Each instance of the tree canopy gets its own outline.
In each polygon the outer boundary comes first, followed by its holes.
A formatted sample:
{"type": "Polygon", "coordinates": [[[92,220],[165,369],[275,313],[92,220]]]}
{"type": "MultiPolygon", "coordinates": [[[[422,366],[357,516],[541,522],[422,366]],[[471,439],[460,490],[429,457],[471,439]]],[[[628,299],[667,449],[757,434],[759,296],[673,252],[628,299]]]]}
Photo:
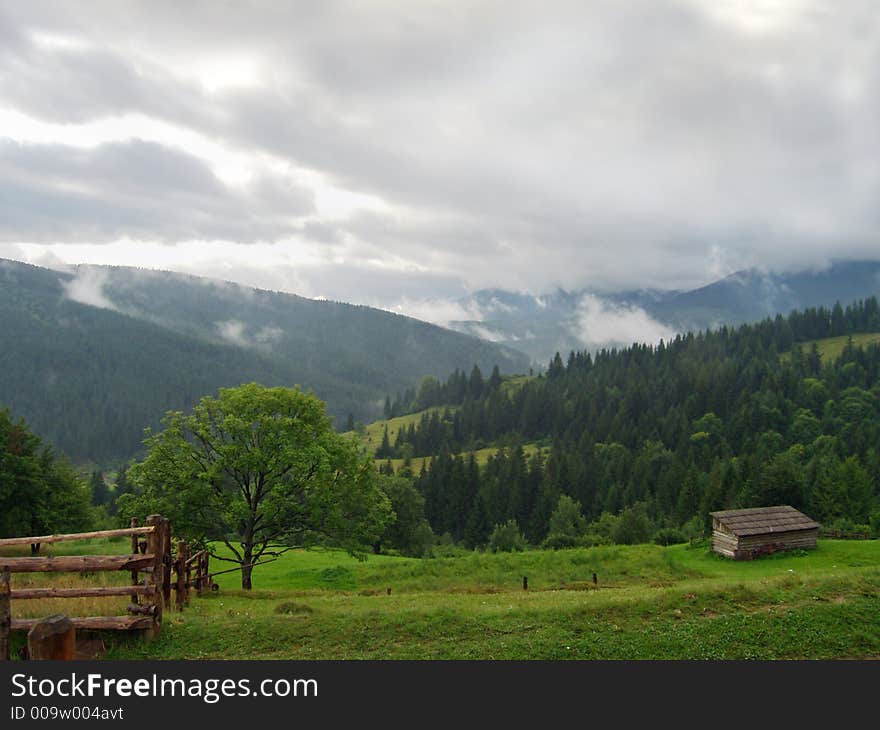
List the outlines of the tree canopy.
{"type": "Polygon", "coordinates": [[[174,410],[163,419],[164,430],[146,437],[148,453],[144,460],[131,466],[128,476],[136,484],[137,492],[121,499],[123,514],[139,515],[152,511],[171,517],[176,534],[210,545],[216,557],[234,562],[241,566],[242,588],[250,590],[253,565],[294,547],[323,542],[341,546],[356,554],[377,541],[392,517],[389,502],[378,487],[378,475],[371,460],[361,454],[357,442],[334,432],[321,400],[298,389],[250,384],[220,390],[218,397],[204,396],[190,415],[174,410]],[[216,550],[217,543],[225,545],[226,550],[216,550]]]}
{"type": "Polygon", "coordinates": [[[14,421],[8,410],[0,409],[0,537],[39,535],[55,532],[71,532],[89,527],[91,520],[89,490],[71,466],[65,461],[56,459],[51,449],[32,433],[23,420],[14,421]]]}

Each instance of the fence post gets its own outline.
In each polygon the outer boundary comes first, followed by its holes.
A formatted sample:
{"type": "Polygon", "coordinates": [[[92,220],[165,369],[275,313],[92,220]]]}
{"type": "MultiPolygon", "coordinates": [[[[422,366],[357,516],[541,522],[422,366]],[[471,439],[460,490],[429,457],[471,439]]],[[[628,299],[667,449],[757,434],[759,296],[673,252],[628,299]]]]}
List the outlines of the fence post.
{"type": "Polygon", "coordinates": [[[11,608],[10,604],[11,600],[10,573],[8,566],[3,566],[2,574],[0,574],[0,661],[9,659],[9,642],[11,627],[11,608]]]}
{"type": "Polygon", "coordinates": [[[184,605],[189,607],[190,601],[190,592],[192,572],[191,560],[192,556],[192,550],[188,543],[185,543],[184,567],[184,605]]]}
{"type": "Polygon", "coordinates": [[[163,613],[164,555],[162,520],[160,515],[149,515],[146,521],[147,525],[155,528],[153,532],[148,534],[147,543],[147,552],[153,555],[152,578],[152,585],[153,589],[152,600],[154,608],[153,621],[153,627],[147,630],[147,638],[154,638],[161,628],[163,613]]]}
{"type": "Polygon", "coordinates": [[[30,629],[27,636],[28,652],[29,658],[33,660],[72,660],[76,658],[76,634],[73,622],[65,615],[53,615],[41,620],[30,629]]]}
{"type": "Polygon", "coordinates": [[[166,518],[161,518],[163,539],[163,566],[164,564],[162,591],[164,599],[165,608],[170,610],[171,606],[171,585],[172,569],[173,563],[171,549],[171,538],[170,521],[166,518]]]}
{"type": "Polygon", "coordinates": [[[177,547],[177,551],[176,570],[177,574],[176,585],[176,607],[178,611],[183,611],[184,603],[185,582],[186,570],[185,565],[186,541],[179,541],[177,547]]]}
{"type": "Polygon", "coordinates": [[[197,595],[201,595],[205,590],[209,590],[211,589],[208,572],[209,568],[209,554],[204,550],[198,561],[196,583],[197,595]]]}
{"type": "MultiPolygon", "coordinates": [[[[137,535],[131,535],[131,554],[136,556],[139,552],[139,543],[137,535]]],[[[135,567],[131,572],[131,586],[137,586],[139,582],[138,577],[138,571],[135,567]]],[[[132,518],[130,522],[130,528],[137,528],[139,524],[138,518],[132,518]]],[[[132,597],[132,602],[136,605],[140,604],[139,597],[136,595],[132,597]]]]}

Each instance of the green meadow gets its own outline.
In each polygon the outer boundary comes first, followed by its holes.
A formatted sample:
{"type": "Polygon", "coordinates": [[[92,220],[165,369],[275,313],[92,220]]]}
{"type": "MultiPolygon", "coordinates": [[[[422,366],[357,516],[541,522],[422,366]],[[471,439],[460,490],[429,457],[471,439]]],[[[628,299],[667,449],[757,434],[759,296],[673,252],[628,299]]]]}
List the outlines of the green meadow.
{"type": "MultiPolygon", "coordinates": [[[[411,424],[417,427],[424,413],[431,414],[436,411],[442,415],[445,410],[454,411],[456,407],[436,407],[415,413],[384,420],[379,420],[365,426],[363,433],[359,437],[368,453],[373,454],[381,445],[384,431],[387,425],[389,436],[389,440],[392,445],[396,442],[398,432],[403,428],[408,428],[411,424]]],[[[352,435],[356,432],[348,432],[348,435],[352,435]]]]}
{"type": "MultiPolygon", "coordinates": [[[[498,454],[503,447],[494,446],[472,451],[463,451],[461,455],[465,460],[473,453],[478,466],[485,466],[488,462],[490,458],[498,454]]],[[[414,457],[410,459],[410,469],[414,475],[418,475],[426,464],[430,465],[432,457],[414,457]]],[[[541,449],[537,444],[532,443],[522,444],[522,449],[527,459],[540,450],[543,450],[545,454],[550,450],[546,448],[541,449]]],[[[385,460],[377,459],[376,464],[381,465],[390,461],[395,472],[397,472],[405,465],[405,460],[400,458],[385,460]]]]}
{"type": "Polygon", "coordinates": [[[336,550],[295,551],[255,570],[253,592],[237,590],[238,574],[219,576],[220,591],[195,599],[184,613],[167,612],[161,636],[152,643],[111,637],[108,658],[227,659],[763,659],[880,658],[880,541],[822,541],[815,551],[773,556],[752,562],[733,562],[714,556],[703,546],[604,546],[586,549],[495,554],[469,552],[448,558],[414,559],[375,555],[362,562],[336,550]],[[522,576],[528,576],[529,590],[522,590],[522,576]]]}
{"type": "Polygon", "coordinates": [[[849,339],[851,338],[855,347],[866,347],[873,344],[880,343],[880,333],[865,333],[863,334],[854,334],[808,341],[799,343],[804,354],[808,354],[815,343],[824,363],[835,360],[840,357],[849,339]]]}

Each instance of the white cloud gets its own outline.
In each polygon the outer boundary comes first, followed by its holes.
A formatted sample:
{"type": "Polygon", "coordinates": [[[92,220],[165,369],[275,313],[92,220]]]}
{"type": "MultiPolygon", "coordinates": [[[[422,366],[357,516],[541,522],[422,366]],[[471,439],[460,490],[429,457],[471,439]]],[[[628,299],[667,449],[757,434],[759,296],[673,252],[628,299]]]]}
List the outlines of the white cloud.
{"type": "Polygon", "coordinates": [[[242,347],[250,347],[251,341],[245,334],[246,325],[242,322],[238,320],[229,320],[227,321],[220,321],[215,323],[217,331],[221,338],[232,344],[242,347]]]}
{"type": "Polygon", "coordinates": [[[108,276],[106,271],[89,267],[78,267],[75,276],[68,281],[62,280],[61,283],[66,297],[73,301],[95,307],[117,311],[117,307],[104,293],[103,288],[107,282],[108,276]]]}
{"type": "Polygon", "coordinates": [[[519,338],[515,337],[510,337],[499,331],[481,325],[473,324],[469,326],[469,331],[482,339],[492,342],[498,342],[506,340],[515,340],[519,338]]]}
{"type": "Polygon", "coordinates": [[[452,322],[472,320],[479,321],[483,320],[483,314],[473,301],[463,301],[444,299],[414,299],[402,298],[397,303],[381,307],[387,310],[443,326],[448,327],[452,322]]]}
{"type": "Polygon", "coordinates": [[[225,321],[219,321],[214,324],[218,335],[228,343],[241,347],[263,349],[271,349],[273,345],[280,341],[284,334],[283,329],[275,326],[263,326],[253,334],[248,334],[248,325],[240,320],[233,319],[225,321]]]}
{"type": "Polygon", "coordinates": [[[275,326],[264,326],[254,336],[254,342],[258,345],[271,347],[271,346],[280,341],[284,334],[284,330],[275,326]]]}
{"type": "Polygon", "coordinates": [[[627,346],[637,343],[657,344],[661,339],[668,340],[675,336],[675,331],[650,317],[643,309],[632,305],[611,303],[593,295],[585,295],[580,301],[577,311],[577,317],[573,327],[573,332],[585,346],[595,345],[608,346],[612,345],[627,346]]]}

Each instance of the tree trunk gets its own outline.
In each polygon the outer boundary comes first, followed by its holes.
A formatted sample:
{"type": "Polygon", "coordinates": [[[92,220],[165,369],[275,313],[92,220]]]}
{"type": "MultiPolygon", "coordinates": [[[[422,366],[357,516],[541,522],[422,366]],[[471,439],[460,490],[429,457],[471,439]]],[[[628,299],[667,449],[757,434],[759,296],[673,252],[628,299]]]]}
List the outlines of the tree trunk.
{"type": "Polygon", "coordinates": [[[251,576],[253,567],[253,545],[249,542],[244,543],[242,556],[243,560],[241,571],[242,583],[242,590],[251,590],[252,588],[251,576]]]}

